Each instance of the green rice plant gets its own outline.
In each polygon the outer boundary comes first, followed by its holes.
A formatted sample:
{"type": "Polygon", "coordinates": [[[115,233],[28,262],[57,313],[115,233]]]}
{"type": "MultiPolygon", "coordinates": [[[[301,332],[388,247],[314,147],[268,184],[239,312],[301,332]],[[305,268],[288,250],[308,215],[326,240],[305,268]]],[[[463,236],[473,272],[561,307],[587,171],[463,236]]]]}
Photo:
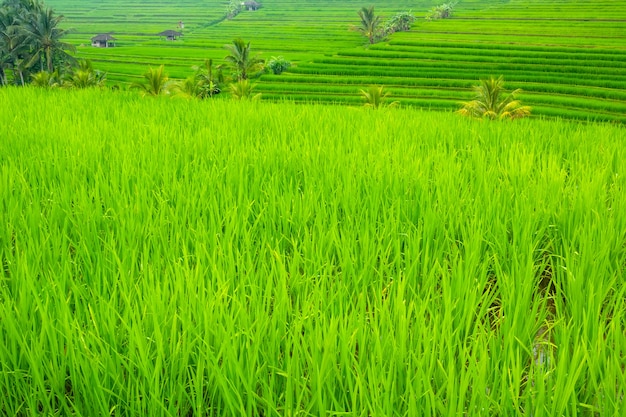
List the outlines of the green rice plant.
{"type": "Polygon", "coordinates": [[[0,405],[8,414],[95,415],[261,415],[349,413],[387,415],[580,415],[586,412],[620,416],[624,410],[624,311],[625,220],[623,127],[606,124],[521,119],[516,124],[478,123],[450,114],[401,107],[391,112],[372,112],[356,107],[221,100],[146,100],[131,92],[2,88],[0,92],[0,137],[0,241],[0,405]]]}

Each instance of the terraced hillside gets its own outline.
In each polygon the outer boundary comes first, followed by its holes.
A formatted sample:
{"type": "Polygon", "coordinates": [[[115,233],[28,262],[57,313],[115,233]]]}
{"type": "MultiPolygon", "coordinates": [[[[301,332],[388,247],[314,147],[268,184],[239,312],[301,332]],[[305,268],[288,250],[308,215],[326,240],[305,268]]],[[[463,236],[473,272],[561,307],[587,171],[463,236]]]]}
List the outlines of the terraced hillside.
{"type": "Polygon", "coordinates": [[[508,88],[523,88],[521,99],[534,107],[534,114],[626,122],[626,1],[591,0],[587,1],[564,0],[547,2],[540,0],[460,0],[451,19],[428,21],[422,18],[431,7],[442,2],[428,0],[398,1],[265,0],[260,11],[242,13],[232,20],[222,20],[227,1],[184,1],[174,4],[160,0],[154,2],[109,0],[90,2],[74,0],[49,0],[50,4],[68,17],[68,25],[76,29],[71,41],[85,46],[95,33],[112,31],[119,40],[117,48],[101,49],[79,46],[79,55],[93,60],[115,82],[130,82],[152,65],[164,64],[172,77],[184,77],[190,73],[190,67],[207,58],[221,60],[225,54],[223,46],[237,36],[249,40],[264,58],[281,55],[297,64],[287,73],[278,76],[263,75],[258,87],[266,99],[316,100],[335,103],[360,103],[359,90],[369,84],[384,84],[402,104],[441,109],[457,108],[459,101],[471,98],[470,88],[480,77],[504,74],[508,88]],[[412,10],[419,18],[410,32],[396,33],[387,41],[368,47],[358,33],[349,30],[350,25],[358,22],[357,11],[361,6],[372,4],[386,18],[399,11],[412,10]],[[154,34],[166,29],[175,29],[181,19],[185,25],[183,41],[169,42],[161,40],[154,34]]]}

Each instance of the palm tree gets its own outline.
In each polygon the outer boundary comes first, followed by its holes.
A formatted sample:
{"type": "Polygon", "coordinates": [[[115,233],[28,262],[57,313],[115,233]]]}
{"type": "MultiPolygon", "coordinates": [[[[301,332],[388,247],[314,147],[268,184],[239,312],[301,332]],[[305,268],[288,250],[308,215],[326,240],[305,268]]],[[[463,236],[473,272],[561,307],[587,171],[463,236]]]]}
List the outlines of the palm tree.
{"type": "Polygon", "coordinates": [[[380,35],[380,28],[382,24],[382,20],[381,16],[376,16],[374,9],[374,5],[369,7],[363,7],[358,13],[361,20],[360,24],[356,26],[352,28],[368,38],[370,44],[374,44],[378,39],[380,35]]]}
{"type": "Polygon", "coordinates": [[[368,90],[361,90],[361,94],[365,102],[364,106],[371,108],[376,109],[387,106],[388,107],[394,107],[400,104],[396,101],[386,104],[386,99],[390,96],[390,92],[385,92],[383,86],[378,87],[376,86],[370,86],[368,90]]]}
{"type": "Polygon", "coordinates": [[[0,9],[0,86],[7,84],[6,73],[6,69],[9,68],[11,62],[10,55],[8,51],[8,47],[9,41],[7,37],[9,27],[12,23],[7,10],[0,9]]]}
{"type": "Polygon", "coordinates": [[[23,35],[20,30],[18,15],[16,10],[6,8],[0,10],[0,70],[4,77],[6,83],[6,70],[10,67],[13,71],[13,77],[15,81],[20,79],[23,86],[24,82],[24,72],[26,68],[25,62],[28,57],[28,46],[23,35]]]}
{"type": "Polygon", "coordinates": [[[32,85],[42,88],[49,89],[60,87],[61,83],[60,77],[58,71],[52,73],[45,71],[41,71],[31,75],[32,81],[32,85]]]}
{"type": "Polygon", "coordinates": [[[55,15],[54,11],[50,8],[35,11],[31,17],[23,22],[21,26],[22,30],[25,35],[33,53],[33,54],[27,66],[29,67],[40,61],[41,70],[44,70],[44,61],[49,72],[53,72],[54,68],[54,57],[60,57],[66,60],[72,60],[72,58],[65,50],[75,51],[75,47],[68,43],[62,41],[62,38],[68,34],[69,30],[58,28],[59,24],[63,21],[64,15],[55,15]]]}
{"type": "Polygon", "coordinates": [[[75,88],[80,89],[94,87],[104,87],[106,82],[106,73],[94,69],[90,60],[80,60],[77,68],[70,73],[68,78],[66,79],[65,86],[69,88],[75,88]]]}
{"type": "Polygon", "coordinates": [[[472,101],[463,103],[463,107],[457,112],[465,116],[477,118],[486,118],[491,120],[508,118],[513,119],[524,117],[530,115],[531,107],[522,105],[520,101],[515,98],[515,95],[521,92],[521,89],[516,89],[504,98],[504,81],[502,76],[496,78],[492,76],[486,80],[480,80],[481,84],[474,87],[475,97],[472,101]]]}
{"type": "Polygon", "coordinates": [[[252,72],[260,69],[263,62],[263,60],[258,58],[258,55],[251,57],[250,42],[246,43],[240,38],[233,40],[232,44],[225,45],[225,48],[231,53],[224,58],[233,71],[234,78],[239,81],[247,79],[252,72]]]}
{"type": "Polygon", "coordinates": [[[245,79],[246,80],[240,80],[234,83],[230,84],[229,89],[231,95],[234,99],[241,100],[245,100],[249,99],[253,100],[257,100],[261,98],[261,93],[253,94],[253,92],[256,86],[255,84],[251,84],[249,80],[245,79]]]}
{"type": "Polygon", "coordinates": [[[133,83],[131,88],[136,88],[142,90],[143,95],[149,95],[156,96],[164,94],[168,91],[169,81],[169,77],[164,71],[164,66],[162,65],[156,69],[150,68],[143,76],[146,82],[144,83],[133,83]]]}

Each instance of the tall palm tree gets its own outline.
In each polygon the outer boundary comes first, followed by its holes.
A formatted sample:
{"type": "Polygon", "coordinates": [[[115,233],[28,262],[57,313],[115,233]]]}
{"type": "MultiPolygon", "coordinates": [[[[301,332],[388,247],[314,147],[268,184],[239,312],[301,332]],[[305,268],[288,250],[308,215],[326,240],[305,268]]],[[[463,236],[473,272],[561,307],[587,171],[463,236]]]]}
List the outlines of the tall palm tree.
{"type": "Polygon", "coordinates": [[[246,43],[240,38],[233,40],[232,44],[223,46],[231,53],[224,58],[233,71],[234,77],[237,81],[247,79],[252,72],[260,69],[263,62],[257,55],[251,56],[250,42],[246,43]]]}
{"type": "Polygon", "coordinates": [[[155,69],[151,67],[144,75],[145,83],[133,83],[131,87],[142,90],[143,95],[147,95],[156,96],[164,94],[168,91],[169,82],[169,78],[164,69],[164,64],[155,69]]]}
{"type": "Polygon", "coordinates": [[[514,119],[524,117],[530,115],[531,107],[522,105],[520,101],[515,98],[516,94],[520,93],[522,89],[516,89],[506,96],[505,95],[503,76],[496,78],[492,76],[489,79],[480,81],[480,85],[474,87],[475,97],[472,101],[463,103],[463,107],[457,112],[465,116],[477,118],[485,118],[493,120],[498,119],[514,119]]]}
{"type": "Polygon", "coordinates": [[[9,67],[11,62],[10,55],[8,51],[9,47],[8,46],[10,41],[8,39],[8,29],[12,23],[9,15],[7,10],[0,8],[0,86],[7,83],[6,75],[6,71],[9,67]]]}
{"type": "Polygon", "coordinates": [[[382,20],[381,16],[376,16],[374,9],[374,6],[364,7],[358,12],[358,14],[361,20],[360,24],[353,29],[357,31],[363,35],[367,37],[370,44],[374,44],[377,40],[380,35],[381,30],[382,20]]]}
{"type": "Polygon", "coordinates": [[[6,69],[11,68],[13,72],[13,76],[14,80],[21,80],[21,84],[24,85],[24,73],[27,67],[26,63],[29,59],[29,51],[28,44],[24,36],[19,29],[18,25],[9,14],[4,14],[0,13],[0,67],[4,74],[6,69]]]}
{"type": "Polygon", "coordinates": [[[31,17],[22,23],[21,27],[31,47],[33,54],[27,66],[31,66],[39,61],[42,71],[45,63],[48,71],[53,73],[54,67],[54,57],[61,57],[66,60],[71,60],[72,58],[65,50],[75,51],[75,47],[68,43],[62,41],[62,38],[68,34],[69,30],[59,28],[59,24],[63,21],[64,15],[55,15],[54,11],[50,8],[35,11],[31,17]]]}

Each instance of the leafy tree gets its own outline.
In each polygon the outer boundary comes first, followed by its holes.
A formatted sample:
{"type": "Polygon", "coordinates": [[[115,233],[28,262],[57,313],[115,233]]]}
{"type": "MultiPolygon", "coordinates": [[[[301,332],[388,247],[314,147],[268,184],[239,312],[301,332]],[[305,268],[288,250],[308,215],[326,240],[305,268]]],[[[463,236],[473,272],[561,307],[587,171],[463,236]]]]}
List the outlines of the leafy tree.
{"type": "Polygon", "coordinates": [[[253,94],[256,84],[251,84],[249,80],[243,79],[229,85],[229,91],[234,99],[241,100],[259,100],[261,97],[261,93],[253,94]]]}
{"type": "Polygon", "coordinates": [[[212,58],[208,60],[205,60],[204,65],[192,67],[195,71],[194,78],[198,86],[198,97],[201,98],[213,97],[214,95],[219,94],[221,90],[219,85],[221,81],[222,75],[220,70],[215,75],[213,69],[213,63],[212,58]]]}
{"type": "Polygon", "coordinates": [[[59,24],[64,20],[64,15],[56,15],[51,8],[35,11],[29,19],[24,21],[21,28],[26,37],[26,41],[30,47],[32,56],[28,64],[29,67],[38,62],[39,62],[42,70],[45,62],[48,72],[53,72],[54,68],[54,58],[57,57],[64,61],[69,61],[73,59],[65,50],[75,51],[75,47],[68,43],[61,41],[70,31],[59,28],[59,24]]]}
{"type": "Polygon", "coordinates": [[[265,66],[267,72],[271,72],[276,75],[278,75],[287,70],[291,67],[291,62],[286,60],[281,56],[276,57],[272,56],[265,66]]]}
{"type": "Polygon", "coordinates": [[[383,86],[371,86],[366,90],[361,89],[361,95],[365,102],[364,106],[371,108],[376,109],[384,107],[394,107],[400,104],[396,101],[387,104],[387,99],[390,95],[390,93],[385,91],[383,86]]]}
{"type": "Polygon", "coordinates": [[[503,77],[496,78],[492,76],[489,79],[480,81],[480,85],[474,87],[475,97],[472,101],[463,103],[463,107],[457,112],[462,115],[477,118],[484,118],[493,120],[498,119],[514,119],[528,116],[531,112],[530,106],[523,106],[520,101],[515,98],[515,95],[522,91],[517,89],[505,96],[504,83],[503,77]]]}
{"type": "Polygon", "coordinates": [[[242,5],[241,1],[237,0],[230,0],[229,4],[227,6],[226,14],[226,18],[230,20],[237,16],[242,10],[242,5]]]}
{"type": "Polygon", "coordinates": [[[385,25],[385,34],[391,34],[396,32],[405,31],[409,31],[416,18],[411,11],[398,13],[390,18],[385,25]]]}
{"type": "Polygon", "coordinates": [[[169,76],[165,73],[163,64],[161,66],[155,69],[151,67],[149,69],[143,76],[145,81],[142,83],[137,82],[132,84],[131,88],[135,88],[141,90],[143,95],[158,96],[168,92],[169,82],[169,76]]]}
{"type": "Polygon", "coordinates": [[[457,2],[448,2],[450,3],[445,3],[434,7],[430,10],[426,16],[426,20],[446,19],[451,17],[455,6],[456,6],[457,2]]]}
{"type": "Polygon", "coordinates": [[[225,48],[231,53],[224,58],[227,64],[231,69],[233,74],[233,78],[239,81],[247,79],[251,73],[260,70],[264,60],[258,58],[258,56],[251,56],[250,42],[246,43],[240,38],[233,40],[232,44],[225,45],[225,48]]]}
{"type": "Polygon", "coordinates": [[[369,43],[373,44],[379,40],[382,36],[382,18],[374,13],[374,5],[369,7],[362,7],[358,14],[361,20],[359,26],[353,26],[353,29],[368,38],[369,43]]]}

